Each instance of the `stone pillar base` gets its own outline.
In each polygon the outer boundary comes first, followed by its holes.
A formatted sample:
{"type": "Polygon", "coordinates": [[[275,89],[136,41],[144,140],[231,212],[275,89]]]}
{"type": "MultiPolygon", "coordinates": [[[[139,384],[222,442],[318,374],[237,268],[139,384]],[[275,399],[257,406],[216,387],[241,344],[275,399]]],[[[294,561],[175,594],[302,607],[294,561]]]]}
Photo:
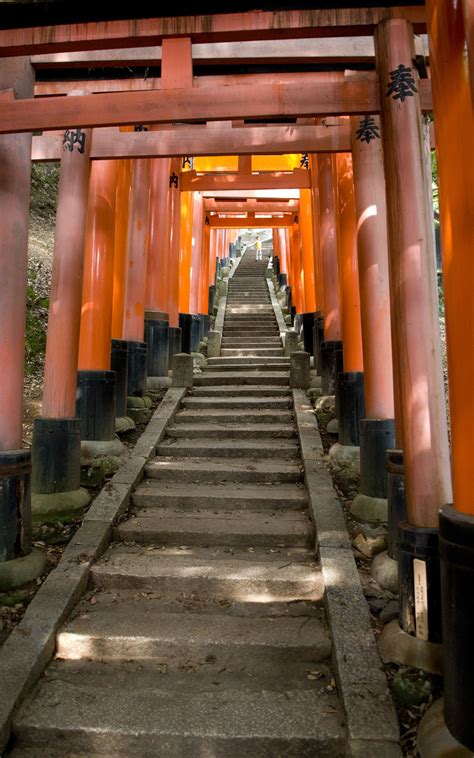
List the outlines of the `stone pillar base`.
{"type": "Polygon", "coordinates": [[[48,493],[44,494],[36,493],[32,493],[32,515],[33,521],[43,523],[68,521],[82,516],[84,508],[90,503],[91,498],[88,489],[80,488],[71,492],[48,493]]]}
{"type": "Polygon", "coordinates": [[[44,571],[46,567],[46,556],[39,550],[34,547],[28,555],[11,560],[0,562],[0,591],[4,592],[16,589],[26,585],[38,578],[44,571]]]}
{"type": "Polygon", "coordinates": [[[421,758],[472,758],[472,752],[460,744],[452,735],[449,731],[444,719],[444,701],[441,699],[434,703],[426,712],[420,722],[417,739],[417,748],[421,758]]]}
{"type": "Polygon", "coordinates": [[[398,562],[389,557],[387,552],[385,551],[375,556],[375,557],[372,563],[371,570],[371,576],[382,589],[390,591],[394,594],[398,594],[399,585],[398,570],[398,562]]]}

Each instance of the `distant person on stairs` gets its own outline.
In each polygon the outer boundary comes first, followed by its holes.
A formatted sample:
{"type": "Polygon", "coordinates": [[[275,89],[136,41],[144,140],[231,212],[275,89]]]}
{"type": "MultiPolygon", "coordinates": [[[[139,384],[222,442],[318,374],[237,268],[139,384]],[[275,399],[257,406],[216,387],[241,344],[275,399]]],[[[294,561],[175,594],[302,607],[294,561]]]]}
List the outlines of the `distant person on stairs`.
{"type": "Polygon", "coordinates": [[[261,260],[262,260],[262,244],[259,235],[257,235],[255,248],[256,246],[256,261],[261,260]]]}

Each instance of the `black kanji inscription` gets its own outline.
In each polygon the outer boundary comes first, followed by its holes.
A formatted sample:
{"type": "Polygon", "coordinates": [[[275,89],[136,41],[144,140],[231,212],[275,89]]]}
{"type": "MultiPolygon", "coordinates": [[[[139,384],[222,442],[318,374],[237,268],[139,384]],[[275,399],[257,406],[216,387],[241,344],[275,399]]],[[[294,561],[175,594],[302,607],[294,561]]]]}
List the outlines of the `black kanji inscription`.
{"type": "Polygon", "coordinates": [[[300,164],[300,168],[309,169],[309,158],[308,153],[304,153],[301,155],[300,164]]]}
{"type": "Polygon", "coordinates": [[[360,122],[359,127],[356,132],[356,139],[364,142],[370,143],[370,141],[375,139],[380,138],[380,134],[379,129],[377,125],[373,116],[367,115],[362,118],[360,122]]]}
{"type": "Polygon", "coordinates": [[[85,146],[86,134],[79,128],[75,129],[67,130],[64,132],[63,143],[63,149],[66,151],[73,152],[75,144],[76,146],[77,144],[79,153],[84,153],[85,146]]]}
{"type": "Polygon", "coordinates": [[[397,68],[389,73],[390,79],[387,92],[387,97],[392,96],[394,100],[399,100],[403,103],[407,97],[412,97],[417,90],[412,72],[412,68],[400,64],[397,68]]]}
{"type": "Polygon", "coordinates": [[[177,174],[173,172],[170,176],[169,183],[170,189],[173,185],[177,188],[178,188],[178,184],[179,178],[177,174]]]}

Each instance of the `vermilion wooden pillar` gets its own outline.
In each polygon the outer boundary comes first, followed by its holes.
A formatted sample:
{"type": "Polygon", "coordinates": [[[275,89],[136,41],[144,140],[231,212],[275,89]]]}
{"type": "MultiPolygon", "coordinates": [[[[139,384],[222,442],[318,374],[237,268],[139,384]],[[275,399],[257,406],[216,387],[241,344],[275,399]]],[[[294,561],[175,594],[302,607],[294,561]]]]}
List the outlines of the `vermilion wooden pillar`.
{"type": "Polygon", "coordinates": [[[324,324],[324,336],[326,341],[339,341],[341,337],[341,331],[339,305],[338,268],[337,249],[336,216],[334,192],[334,181],[331,156],[323,154],[318,156],[318,178],[319,196],[321,261],[324,298],[323,304],[324,324]]]}
{"type": "Polygon", "coordinates": [[[202,228],[202,247],[201,252],[200,281],[199,312],[212,315],[210,306],[213,306],[213,295],[215,294],[210,287],[214,285],[209,283],[210,255],[210,227],[205,222],[205,216],[202,228]]]}
{"type": "MultiPolygon", "coordinates": [[[[45,372],[43,398],[43,416],[50,418],[75,418],[76,392],[76,376],[78,360],[86,228],[90,169],[90,154],[91,131],[87,129],[77,132],[82,143],[76,142],[71,149],[65,149],[62,154],[57,207],[52,279],[45,363],[45,372]]],[[[66,144],[70,140],[75,130],[71,130],[65,137],[66,144]]]]}
{"type": "Polygon", "coordinates": [[[127,245],[126,279],[123,326],[123,339],[128,342],[128,396],[138,396],[146,393],[147,363],[146,346],[144,339],[145,289],[147,265],[150,160],[138,159],[133,162],[127,245]]]}
{"type": "MultiPolygon", "coordinates": [[[[395,448],[394,413],[394,400],[391,331],[387,227],[384,172],[380,120],[377,115],[351,118],[351,139],[357,230],[357,244],[364,371],[365,417],[360,421],[361,494],[352,505],[357,509],[360,498],[387,498],[387,485],[386,462],[387,450],[395,448]]],[[[390,543],[400,520],[393,497],[389,505],[389,553],[392,558],[396,553],[396,548],[390,543]]]]}
{"type": "Polygon", "coordinates": [[[399,573],[401,597],[400,619],[403,630],[422,639],[439,642],[441,638],[439,579],[439,563],[435,560],[438,538],[439,508],[451,499],[450,467],[438,316],[437,280],[424,151],[418,75],[413,63],[415,54],[412,25],[404,19],[390,19],[378,25],[375,36],[377,64],[382,112],[382,129],[386,185],[389,250],[391,262],[390,290],[393,316],[396,320],[394,349],[400,360],[400,398],[408,521],[400,526],[399,573]],[[424,586],[424,601],[420,606],[418,588],[424,586]]]}
{"type": "Polygon", "coordinates": [[[474,633],[474,598],[472,590],[474,571],[474,501],[472,483],[472,439],[474,420],[472,393],[474,326],[474,304],[472,293],[474,278],[473,240],[474,226],[474,100],[471,96],[474,89],[473,43],[474,13],[472,2],[459,3],[452,0],[440,3],[427,0],[427,13],[439,180],[439,196],[446,319],[451,432],[451,463],[453,482],[453,505],[442,508],[440,520],[440,541],[443,615],[444,703],[446,722],[453,735],[473,753],[474,749],[474,658],[472,652],[474,633]]]}
{"type": "Polygon", "coordinates": [[[126,259],[131,182],[132,166],[132,160],[122,160],[118,162],[116,190],[114,244],[113,304],[112,311],[112,338],[116,340],[122,340],[124,299],[125,295],[126,269],[126,259]]]}
{"type": "Polygon", "coordinates": [[[311,175],[311,199],[313,227],[313,242],[314,262],[316,310],[322,315],[323,309],[323,282],[321,258],[320,231],[320,217],[319,196],[318,173],[318,164],[317,155],[309,155],[311,175]]]}
{"type": "MultiPolygon", "coordinates": [[[[32,581],[43,572],[46,562],[41,553],[31,548],[31,451],[22,449],[22,426],[28,243],[29,208],[32,134],[4,134],[0,139],[0,171],[1,215],[0,255],[1,265],[0,289],[1,324],[0,331],[0,356],[2,363],[2,380],[0,384],[0,590],[4,591],[32,581]]],[[[19,99],[32,98],[34,93],[34,73],[28,57],[0,59],[0,90],[13,90],[13,96],[19,99]]]]}
{"type": "Polygon", "coordinates": [[[174,158],[171,161],[169,184],[169,215],[168,219],[169,227],[169,252],[168,285],[169,298],[168,303],[168,310],[171,327],[179,327],[179,270],[180,248],[181,220],[181,191],[179,186],[180,180],[180,159],[174,158]]]}
{"type": "Polygon", "coordinates": [[[179,313],[187,314],[190,313],[191,258],[192,254],[193,201],[193,192],[181,192],[180,238],[179,273],[179,313]]]}
{"type": "Polygon", "coordinates": [[[93,161],[91,169],[86,237],[78,368],[78,384],[76,410],[81,420],[81,439],[91,441],[112,441],[111,450],[115,448],[115,432],[117,377],[115,371],[111,371],[111,333],[114,262],[114,241],[117,161],[93,161]]]}
{"type": "Polygon", "coordinates": [[[160,158],[151,160],[150,169],[150,193],[147,272],[146,285],[146,310],[167,313],[169,291],[168,272],[169,264],[169,230],[167,222],[169,199],[169,190],[171,158],[160,158]]]}
{"type": "Polygon", "coordinates": [[[434,250],[429,245],[431,238],[429,204],[426,194],[425,165],[423,158],[423,136],[417,71],[412,66],[414,54],[413,31],[410,23],[402,19],[394,19],[378,25],[376,36],[377,62],[381,90],[383,139],[386,183],[389,248],[391,262],[391,296],[395,305],[393,313],[397,320],[395,349],[400,358],[400,391],[408,514],[410,523],[422,527],[437,527],[439,506],[451,500],[446,411],[441,360],[436,273],[434,250]],[[396,78],[400,71],[410,82],[401,90],[396,78]]]}
{"type": "Polygon", "coordinates": [[[80,370],[110,370],[110,353],[114,260],[114,240],[117,162],[113,161],[93,161],[91,170],[85,252],[78,365],[80,370]]]}
{"type": "Polygon", "coordinates": [[[348,153],[338,153],[333,158],[333,171],[335,179],[336,196],[338,261],[339,283],[343,345],[344,370],[348,372],[363,372],[362,342],[360,312],[359,279],[357,252],[356,220],[354,194],[352,162],[352,156],[348,153]]]}
{"type": "Polygon", "coordinates": [[[36,517],[46,521],[79,514],[89,500],[88,492],[80,489],[80,421],[76,416],[76,397],[79,342],[90,169],[91,130],[74,128],[64,133],[58,194],[51,291],[46,350],[42,418],[35,421],[33,440],[33,507],[36,517]]]}
{"type": "Polygon", "coordinates": [[[299,221],[293,224],[290,230],[291,263],[292,271],[292,283],[293,305],[295,306],[297,315],[304,312],[304,290],[302,280],[301,241],[301,237],[299,221]]]}
{"type": "Polygon", "coordinates": [[[202,266],[204,265],[203,246],[204,203],[200,192],[192,192],[193,216],[191,242],[191,259],[190,282],[190,304],[189,309],[191,313],[208,314],[208,308],[207,297],[204,306],[201,301],[202,291],[202,266]]]}
{"type": "Polygon", "coordinates": [[[311,193],[311,189],[302,189],[300,192],[300,211],[299,215],[301,234],[302,261],[304,292],[304,308],[306,313],[314,313],[316,309],[316,299],[315,282],[314,259],[313,228],[312,214],[311,193]]]}

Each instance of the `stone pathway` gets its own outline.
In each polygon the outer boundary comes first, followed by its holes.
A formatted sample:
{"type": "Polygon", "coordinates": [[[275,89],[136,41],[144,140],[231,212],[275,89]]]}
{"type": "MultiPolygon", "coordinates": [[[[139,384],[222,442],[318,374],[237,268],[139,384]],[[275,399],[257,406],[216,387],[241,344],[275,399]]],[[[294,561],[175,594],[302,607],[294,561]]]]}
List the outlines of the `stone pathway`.
{"type": "Polygon", "coordinates": [[[267,256],[258,264],[249,250],[229,282],[221,358],[210,358],[208,368],[196,378],[193,392],[187,396],[134,495],[132,512],[116,528],[115,541],[92,569],[92,587],[57,637],[57,654],[14,722],[14,756],[199,756],[203,758],[264,758],[347,755],[343,714],[337,696],[330,660],[331,646],[323,604],[323,577],[314,557],[314,536],[309,514],[289,387],[289,366],[283,350],[265,276],[267,256]]]}

